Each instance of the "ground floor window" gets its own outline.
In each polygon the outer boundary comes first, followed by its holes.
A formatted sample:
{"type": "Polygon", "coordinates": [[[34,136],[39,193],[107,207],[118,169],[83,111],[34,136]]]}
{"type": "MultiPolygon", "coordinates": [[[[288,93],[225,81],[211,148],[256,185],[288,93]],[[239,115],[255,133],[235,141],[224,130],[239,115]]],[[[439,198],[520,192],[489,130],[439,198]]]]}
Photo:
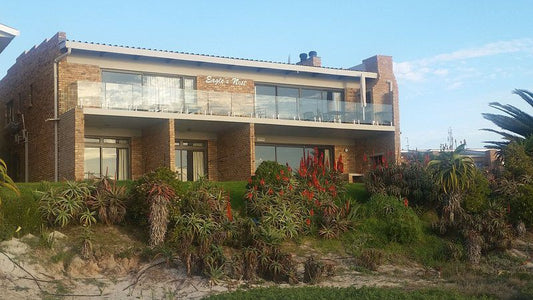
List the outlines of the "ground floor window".
{"type": "Polygon", "coordinates": [[[89,179],[98,178],[103,176],[107,176],[113,179],[120,180],[125,180],[129,179],[130,169],[129,155],[130,149],[130,144],[129,139],[119,138],[97,137],[86,137],[85,140],[84,163],[84,175],[85,179],[89,179]]]}
{"type": "Polygon", "coordinates": [[[179,179],[183,181],[195,181],[202,177],[207,176],[207,142],[203,141],[177,140],[175,144],[176,163],[175,164],[177,174],[179,179]]]}
{"type": "Polygon", "coordinates": [[[331,167],[332,147],[328,146],[298,145],[284,145],[262,144],[256,144],[255,149],[255,169],[264,161],[275,161],[281,164],[287,164],[295,171],[299,169],[301,158],[305,155],[311,154],[315,155],[315,150],[317,150],[319,155],[323,154],[324,160],[324,164],[331,167]]]}

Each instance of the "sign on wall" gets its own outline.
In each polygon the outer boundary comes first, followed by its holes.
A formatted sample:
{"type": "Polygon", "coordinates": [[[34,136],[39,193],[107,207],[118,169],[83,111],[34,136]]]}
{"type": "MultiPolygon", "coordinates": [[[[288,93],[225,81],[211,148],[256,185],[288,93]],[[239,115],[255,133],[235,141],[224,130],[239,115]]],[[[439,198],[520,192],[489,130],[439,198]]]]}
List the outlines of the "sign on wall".
{"type": "Polygon", "coordinates": [[[209,85],[209,84],[217,86],[229,85],[238,86],[246,86],[247,82],[247,80],[243,80],[236,77],[227,78],[227,77],[206,76],[205,81],[205,83],[209,85]]]}

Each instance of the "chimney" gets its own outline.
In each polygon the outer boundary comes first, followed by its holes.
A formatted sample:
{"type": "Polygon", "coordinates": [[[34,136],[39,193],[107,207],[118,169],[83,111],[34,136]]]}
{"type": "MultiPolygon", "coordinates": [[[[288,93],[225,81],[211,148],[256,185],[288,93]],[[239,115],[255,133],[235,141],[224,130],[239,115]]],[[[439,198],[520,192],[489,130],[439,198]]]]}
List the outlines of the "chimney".
{"type": "Polygon", "coordinates": [[[302,52],[299,56],[301,61],[295,64],[299,65],[321,67],[321,58],[317,56],[317,52],[315,51],[311,51],[307,54],[302,52]]]}

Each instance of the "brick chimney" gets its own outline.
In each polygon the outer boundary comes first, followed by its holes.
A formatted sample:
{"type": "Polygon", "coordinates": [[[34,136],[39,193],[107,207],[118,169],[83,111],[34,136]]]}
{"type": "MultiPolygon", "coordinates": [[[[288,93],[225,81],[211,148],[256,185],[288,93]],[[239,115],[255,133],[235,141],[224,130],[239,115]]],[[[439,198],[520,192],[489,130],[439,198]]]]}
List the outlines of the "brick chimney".
{"type": "Polygon", "coordinates": [[[309,54],[303,53],[302,52],[299,56],[301,61],[295,64],[299,65],[321,67],[321,58],[317,56],[317,52],[315,51],[310,51],[309,54]]]}

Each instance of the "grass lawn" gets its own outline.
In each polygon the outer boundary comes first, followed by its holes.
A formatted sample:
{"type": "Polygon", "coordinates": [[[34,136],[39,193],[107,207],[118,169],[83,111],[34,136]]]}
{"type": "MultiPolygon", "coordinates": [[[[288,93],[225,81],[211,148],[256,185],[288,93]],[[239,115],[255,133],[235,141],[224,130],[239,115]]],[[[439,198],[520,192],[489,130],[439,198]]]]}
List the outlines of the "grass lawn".
{"type": "Polygon", "coordinates": [[[351,287],[347,288],[319,287],[279,288],[275,287],[269,288],[262,288],[238,291],[216,295],[206,298],[212,300],[230,300],[235,299],[244,300],[248,299],[252,300],[259,299],[333,299],[380,299],[378,300],[415,299],[426,300],[455,299],[459,300],[464,299],[494,299],[494,298],[483,296],[477,297],[469,296],[465,296],[452,291],[438,290],[422,290],[408,291],[399,289],[368,287],[358,288],[351,287]]]}

